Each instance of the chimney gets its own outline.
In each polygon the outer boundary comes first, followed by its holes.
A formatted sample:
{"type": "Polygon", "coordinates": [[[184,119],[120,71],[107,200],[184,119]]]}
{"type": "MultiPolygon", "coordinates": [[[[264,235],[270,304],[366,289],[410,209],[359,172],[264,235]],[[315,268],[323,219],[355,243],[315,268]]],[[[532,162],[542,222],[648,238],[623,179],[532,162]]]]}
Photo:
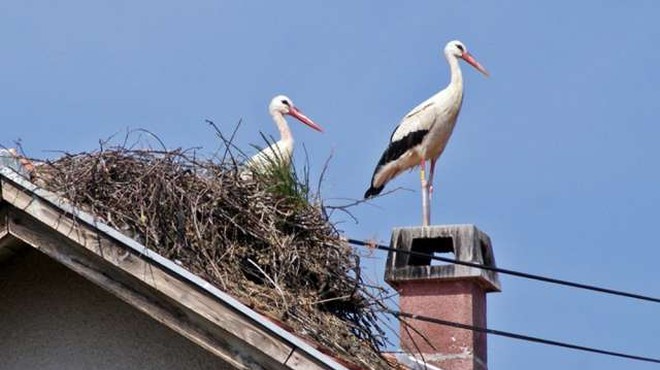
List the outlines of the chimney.
{"type": "MultiPolygon", "coordinates": [[[[399,292],[400,311],[475,326],[486,327],[486,293],[501,291],[497,273],[467,266],[445,263],[403,252],[389,251],[384,279],[399,292]]],[[[401,348],[413,356],[421,352],[426,362],[445,370],[487,370],[487,334],[411,319],[402,319],[412,327],[407,329],[403,321],[400,325],[401,348]]],[[[489,237],[473,225],[439,225],[437,226],[396,228],[392,231],[391,248],[428,254],[495,267],[495,261],[489,237]]]]}

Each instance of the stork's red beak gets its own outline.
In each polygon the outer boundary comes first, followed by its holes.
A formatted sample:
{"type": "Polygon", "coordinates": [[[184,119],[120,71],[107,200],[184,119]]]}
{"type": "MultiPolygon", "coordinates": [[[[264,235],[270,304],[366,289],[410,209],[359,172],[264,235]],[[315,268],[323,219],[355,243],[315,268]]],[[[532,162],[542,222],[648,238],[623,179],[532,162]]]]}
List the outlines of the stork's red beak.
{"type": "Polygon", "coordinates": [[[323,132],[323,129],[309,118],[306,116],[299,110],[295,107],[291,106],[289,110],[289,114],[308,126],[320,132],[323,132]]]}
{"type": "Polygon", "coordinates": [[[488,77],[489,75],[488,71],[478,62],[475,59],[470,53],[466,51],[461,56],[461,58],[471,65],[476,69],[488,77]]]}

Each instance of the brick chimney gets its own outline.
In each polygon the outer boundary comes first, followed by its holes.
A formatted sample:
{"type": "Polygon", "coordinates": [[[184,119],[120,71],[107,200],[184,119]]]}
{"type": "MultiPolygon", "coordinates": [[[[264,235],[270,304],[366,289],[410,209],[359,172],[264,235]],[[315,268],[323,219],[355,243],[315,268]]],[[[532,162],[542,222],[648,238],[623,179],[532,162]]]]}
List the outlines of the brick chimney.
{"type": "MultiPolygon", "coordinates": [[[[408,253],[389,251],[384,279],[399,292],[400,311],[476,326],[485,327],[487,314],[486,293],[501,291],[497,273],[476,268],[453,264],[441,263],[430,258],[415,256],[408,253]]],[[[416,330],[407,329],[402,322],[400,326],[401,348],[414,356],[420,352],[428,363],[439,367],[444,370],[487,370],[487,336],[481,333],[417,320],[406,319],[407,323],[416,330]]],[[[496,265],[489,236],[472,225],[440,225],[438,226],[394,228],[390,246],[402,250],[429,254],[492,266],[496,265]]]]}

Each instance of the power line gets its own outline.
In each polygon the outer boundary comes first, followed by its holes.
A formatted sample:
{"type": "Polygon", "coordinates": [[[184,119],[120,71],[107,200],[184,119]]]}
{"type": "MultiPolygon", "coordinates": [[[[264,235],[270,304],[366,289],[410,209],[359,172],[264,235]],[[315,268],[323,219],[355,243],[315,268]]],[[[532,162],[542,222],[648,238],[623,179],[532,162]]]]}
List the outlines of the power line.
{"type": "Polygon", "coordinates": [[[640,361],[655,363],[660,363],[660,358],[655,358],[633,355],[625,353],[605,350],[563,342],[509,332],[470,325],[424,316],[394,310],[387,309],[383,310],[399,318],[407,318],[442,325],[489,334],[525,341],[566,348],[605,355],[640,361]]]}
{"type": "Polygon", "coordinates": [[[386,246],[354,239],[346,239],[350,244],[368,247],[386,251],[393,251],[431,259],[454,264],[477,268],[481,269],[543,282],[571,287],[619,296],[657,303],[660,303],[660,298],[643,295],[585,284],[527,273],[497,267],[493,266],[489,266],[473,262],[463,261],[434,255],[421,252],[404,250],[399,248],[393,248],[386,246]]]}

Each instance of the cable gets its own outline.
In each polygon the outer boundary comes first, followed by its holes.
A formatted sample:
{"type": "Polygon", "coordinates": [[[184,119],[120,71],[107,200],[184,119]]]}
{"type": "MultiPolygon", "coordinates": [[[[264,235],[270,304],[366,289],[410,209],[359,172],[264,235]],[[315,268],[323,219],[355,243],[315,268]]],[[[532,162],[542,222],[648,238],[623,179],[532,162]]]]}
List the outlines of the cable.
{"type": "Polygon", "coordinates": [[[399,318],[407,318],[442,325],[454,327],[467,330],[495,335],[531,342],[588,352],[617,357],[640,361],[656,363],[660,363],[660,358],[655,358],[633,355],[625,353],[611,351],[590,347],[578,345],[536,337],[509,332],[469,325],[440,319],[387,309],[383,310],[399,318]]]}
{"type": "Polygon", "coordinates": [[[463,261],[443,257],[425,253],[400,249],[354,239],[346,239],[348,243],[360,246],[364,246],[386,251],[392,251],[404,253],[416,256],[425,257],[444,262],[487,270],[509,275],[560,285],[593,291],[602,293],[630,298],[657,303],[660,303],[660,298],[653,297],[590,285],[572,282],[565,280],[558,279],[501,268],[481,264],[473,262],[463,261]]]}

